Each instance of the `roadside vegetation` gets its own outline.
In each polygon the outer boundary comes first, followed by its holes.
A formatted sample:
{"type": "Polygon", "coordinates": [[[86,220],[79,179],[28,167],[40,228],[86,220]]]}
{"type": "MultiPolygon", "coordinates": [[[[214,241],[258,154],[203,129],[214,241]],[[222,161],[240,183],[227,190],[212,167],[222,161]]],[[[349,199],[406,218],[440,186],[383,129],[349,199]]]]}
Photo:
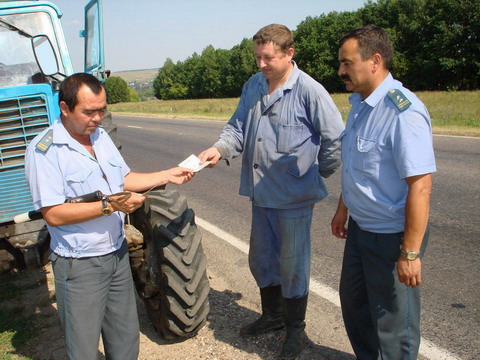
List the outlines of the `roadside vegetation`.
{"type": "MultiPolygon", "coordinates": [[[[337,74],[338,62],[338,42],[343,34],[363,25],[374,24],[382,27],[389,35],[395,49],[392,74],[406,85],[411,91],[437,91],[476,90],[480,89],[480,50],[478,46],[480,9],[479,0],[368,0],[363,7],[355,11],[334,12],[308,17],[297,26],[294,32],[296,52],[294,58],[299,67],[325,86],[332,93],[344,92],[344,85],[337,74]]],[[[199,54],[195,53],[183,61],[174,62],[168,58],[153,81],[154,95],[159,99],[167,100],[178,99],[229,98],[240,96],[243,84],[252,75],[258,71],[252,51],[253,43],[252,34],[230,49],[216,49],[210,44],[199,54]]]]}
{"type": "MultiPolygon", "coordinates": [[[[344,85],[337,74],[338,62],[337,53],[338,41],[343,34],[357,27],[367,24],[377,24],[388,32],[395,50],[392,72],[393,76],[418,95],[430,112],[435,133],[440,134],[480,136],[480,61],[478,21],[480,17],[479,0],[367,0],[362,8],[355,11],[333,12],[308,17],[294,28],[296,51],[294,59],[300,68],[317,80],[331,93],[345,121],[350,107],[344,85]]],[[[120,74],[136,91],[141,102],[133,104],[134,96],[127,93],[125,84],[117,84],[111,88],[118,88],[122,85],[125,101],[112,95],[108,100],[111,111],[120,113],[143,114],[173,117],[227,120],[234,112],[245,81],[258,71],[253,54],[253,40],[249,36],[230,49],[216,49],[210,44],[200,54],[195,53],[183,61],[174,62],[169,57],[153,79],[140,81],[142,75],[155,76],[152,70],[120,74]],[[151,98],[163,101],[142,101],[151,98]]]]}
{"type": "MultiPolygon", "coordinates": [[[[480,137],[480,91],[440,91],[436,92],[417,92],[416,94],[426,105],[431,115],[434,133],[441,134],[472,136],[480,137]]],[[[232,116],[238,103],[239,98],[228,98],[226,99],[171,100],[122,103],[109,105],[109,110],[114,113],[132,114],[174,118],[207,119],[226,121],[232,116]]],[[[333,94],[332,97],[345,121],[351,106],[348,101],[349,94],[333,94]]]]}
{"type": "Polygon", "coordinates": [[[5,360],[19,360],[38,359],[42,357],[36,356],[35,345],[35,339],[41,331],[48,331],[48,327],[52,325],[50,320],[46,320],[46,314],[54,301],[54,294],[48,292],[46,284],[46,278],[43,270],[34,270],[22,271],[18,273],[0,273],[0,359],[5,360]]]}

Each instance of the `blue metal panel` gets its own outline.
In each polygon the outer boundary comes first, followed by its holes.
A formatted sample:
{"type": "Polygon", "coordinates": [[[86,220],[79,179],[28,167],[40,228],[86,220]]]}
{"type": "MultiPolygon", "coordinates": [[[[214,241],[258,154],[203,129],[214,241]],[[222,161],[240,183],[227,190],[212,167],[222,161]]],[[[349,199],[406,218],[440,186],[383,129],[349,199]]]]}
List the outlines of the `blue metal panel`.
{"type": "Polygon", "coordinates": [[[0,88],[0,223],[11,221],[18,214],[33,210],[32,200],[25,176],[24,169],[24,157],[27,146],[34,137],[52,124],[55,118],[49,114],[59,114],[57,94],[53,93],[49,84],[39,84],[37,85],[27,85],[19,87],[0,88]]]}
{"type": "Polygon", "coordinates": [[[0,170],[0,223],[11,221],[15,215],[27,212],[34,209],[33,208],[32,200],[25,176],[24,168],[16,168],[4,170],[0,170]]]}

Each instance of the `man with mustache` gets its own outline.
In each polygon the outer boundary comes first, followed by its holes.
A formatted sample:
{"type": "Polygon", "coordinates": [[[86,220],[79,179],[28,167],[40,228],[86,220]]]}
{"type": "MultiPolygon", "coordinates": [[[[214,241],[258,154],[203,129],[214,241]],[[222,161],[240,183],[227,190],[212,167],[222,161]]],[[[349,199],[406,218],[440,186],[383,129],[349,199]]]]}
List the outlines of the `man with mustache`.
{"type": "Polygon", "coordinates": [[[214,146],[198,154],[202,162],[212,161],[212,167],[221,159],[228,161],[242,154],[242,168],[240,194],[249,197],[252,203],[252,219],[249,258],[250,269],[260,289],[262,313],[259,319],[241,328],[241,335],[254,336],[286,326],[287,334],[281,350],[280,359],[295,359],[305,346],[305,321],[310,273],[310,229],[314,204],[328,195],[322,178],[331,175],[340,164],[338,138],[344,127],[340,114],[326,90],[317,82],[299,69],[293,60],[294,48],[292,32],[283,25],[273,24],[260,29],[254,36],[254,55],[261,72],[251,77],[244,85],[239,105],[214,146]]]}
{"type": "Polygon", "coordinates": [[[346,239],[340,285],[340,296],[344,321],[348,335],[357,359],[364,360],[412,360],[417,359],[420,339],[420,296],[418,287],[421,283],[421,260],[427,244],[430,194],[432,185],[431,174],[436,171],[429,114],[422,102],[390,74],[393,54],[393,47],[385,31],[377,26],[369,25],[355,30],[343,36],[339,44],[339,75],[344,80],[347,90],[354,92],[349,99],[352,106],[342,138],[342,191],[336,213],[331,223],[332,233],[339,238],[346,239]],[[348,219],[348,231],[345,226],[348,219]]]}
{"type": "Polygon", "coordinates": [[[150,173],[135,173],[130,170],[107,133],[99,127],[106,111],[106,94],[102,83],[92,75],[79,73],[66,78],[60,86],[59,99],[61,114],[54,124],[32,140],[27,150],[25,171],[30,188],[35,210],[41,210],[51,237],[51,258],[54,275],[56,298],[60,317],[64,331],[68,359],[91,360],[98,358],[98,344],[101,333],[107,360],[137,360],[139,348],[139,328],[133,282],[129,262],[129,256],[123,228],[125,213],[131,213],[142,205],[146,197],[138,193],[168,183],[183,184],[192,178],[193,174],[189,169],[177,168],[150,173]],[[65,203],[66,198],[74,198],[98,190],[105,194],[127,191],[132,193],[122,202],[110,202],[105,196],[101,201],[78,203],[65,203]]]}

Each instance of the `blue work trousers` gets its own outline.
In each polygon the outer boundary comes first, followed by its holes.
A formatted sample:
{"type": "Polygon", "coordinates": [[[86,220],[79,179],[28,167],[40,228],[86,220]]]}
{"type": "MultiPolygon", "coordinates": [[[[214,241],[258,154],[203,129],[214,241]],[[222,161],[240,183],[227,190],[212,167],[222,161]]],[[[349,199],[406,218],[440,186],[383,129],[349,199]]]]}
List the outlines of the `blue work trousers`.
{"type": "Polygon", "coordinates": [[[108,255],[76,259],[61,257],[55,254],[51,255],[55,280],[55,287],[58,310],[64,331],[67,354],[70,360],[96,360],[98,356],[98,348],[100,333],[102,337],[106,359],[119,360],[134,360],[138,358],[139,348],[139,326],[133,282],[129,261],[129,255],[126,240],[120,249],[108,255]]]}
{"type": "Polygon", "coordinates": [[[281,285],[283,298],[299,298],[305,296],[309,290],[311,248],[310,231],[314,205],[292,209],[275,209],[258,207],[252,204],[252,221],[249,256],[249,263],[250,269],[259,287],[281,285]]]}
{"type": "MultiPolygon", "coordinates": [[[[351,217],[348,226],[340,284],[340,297],[345,327],[354,352],[359,360],[417,360],[420,341],[420,287],[412,288],[399,281],[396,266],[400,253],[400,249],[403,239],[403,233],[396,233],[386,234],[363,231],[351,217]]],[[[429,231],[427,230],[423,240],[421,254],[423,255],[427,244],[429,231]]]]}

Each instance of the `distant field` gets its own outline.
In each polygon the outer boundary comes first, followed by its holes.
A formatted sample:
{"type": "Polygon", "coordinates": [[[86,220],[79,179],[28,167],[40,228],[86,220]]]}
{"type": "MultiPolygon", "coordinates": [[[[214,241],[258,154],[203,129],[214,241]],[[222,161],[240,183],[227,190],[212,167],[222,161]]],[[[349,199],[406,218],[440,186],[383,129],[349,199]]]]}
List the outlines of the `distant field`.
{"type": "MultiPolygon", "coordinates": [[[[457,92],[418,92],[417,96],[425,103],[431,115],[434,133],[480,137],[480,91],[461,91],[457,92]]],[[[133,103],[124,103],[109,105],[109,110],[115,113],[143,114],[161,117],[190,118],[222,120],[228,120],[235,110],[239,99],[234,97],[233,99],[215,99],[152,101],[133,103]]],[[[333,94],[332,97],[345,121],[350,107],[348,100],[349,94],[333,94]]]]}
{"type": "Polygon", "coordinates": [[[158,69],[147,69],[145,70],[137,70],[117,72],[112,73],[112,76],[116,76],[120,77],[126,81],[128,83],[134,82],[141,83],[146,83],[150,81],[153,81],[154,79],[158,74],[158,69]]]}

